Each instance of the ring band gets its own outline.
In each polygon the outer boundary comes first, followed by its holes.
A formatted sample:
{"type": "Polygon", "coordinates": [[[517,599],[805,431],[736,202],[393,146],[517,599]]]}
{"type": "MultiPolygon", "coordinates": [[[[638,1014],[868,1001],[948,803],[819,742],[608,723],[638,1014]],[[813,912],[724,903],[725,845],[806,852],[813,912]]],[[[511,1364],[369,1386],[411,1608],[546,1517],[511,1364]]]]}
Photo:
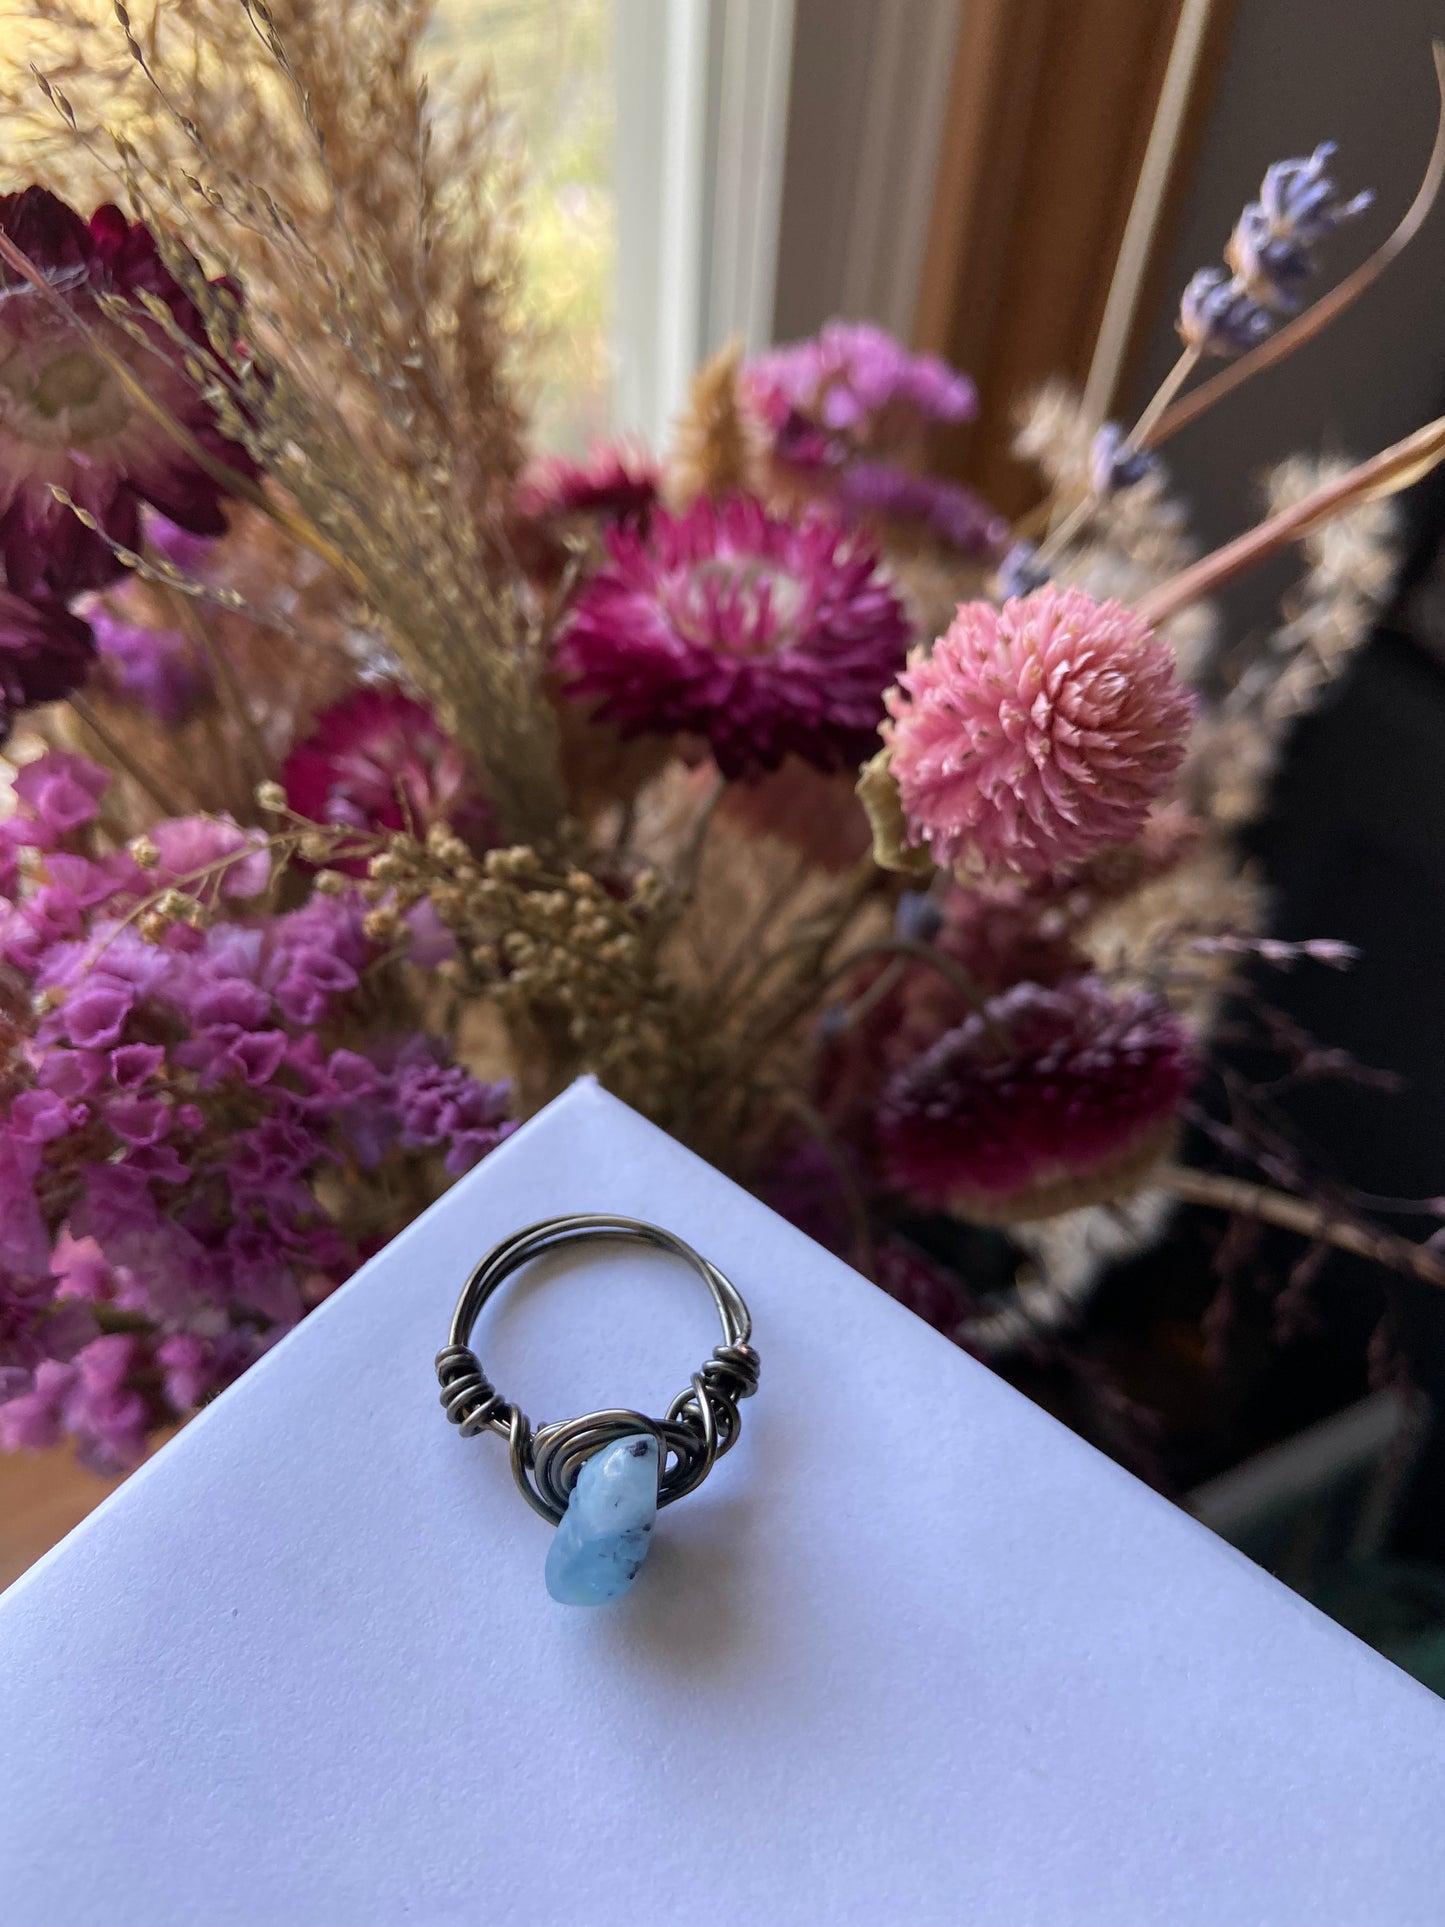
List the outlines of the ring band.
{"type": "Polygon", "coordinates": [[[488,1430],[508,1439],[514,1480],[532,1508],[555,1526],[564,1519],[584,1467],[623,1440],[656,1440],[657,1508],[692,1493],[736,1440],[740,1426],[738,1403],[758,1389],[759,1363],[751,1342],[751,1318],[740,1292],[720,1270],[675,1234],[647,1222],[619,1216],[577,1215],[551,1219],[519,1230],[495,1246],[473,1269],[459,1297],[448,1341],[435,1362],[445,1416],[466,1438],[488,1430]],[[659,1420],[629,1409],[606,1409],[533,1429],[523,1410],[493,1387],[470,1343],[474,1327],[485,1305],[504,1282],[530,1260],[566,1247],[598,1241],[643,1243],[668,1252],[686,1262],[707,1287],[719,1315],[724,1338],[659,1420]]]}

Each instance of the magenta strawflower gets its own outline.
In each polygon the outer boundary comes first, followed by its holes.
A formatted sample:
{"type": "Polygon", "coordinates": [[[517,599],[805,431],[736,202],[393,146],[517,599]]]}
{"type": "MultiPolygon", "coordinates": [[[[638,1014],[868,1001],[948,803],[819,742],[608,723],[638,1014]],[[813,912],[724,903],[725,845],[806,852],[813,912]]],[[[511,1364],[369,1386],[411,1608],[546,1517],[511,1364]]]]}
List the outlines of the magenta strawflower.
{"type": "MultiPolygon", "coordinates": [[[[95,662],[95,641],[90,627],[54,596],[46,595],[31,599],[12,593],[0,578],[0,743],[5,739],[18,713],[42,703],[65,699],[84,682],[95,662]]],[[[0,432],[0,470],[4,462],[3,432],[0,432]]],[[[3,322],[3,304],[0,300],[0,326],[3,322]]]]}
{"type": "Polygon", "coordinates": [[[88,221],[42,187],[0,197],[0,230],[45,278],[49,297],[0,261],[0,551],[12,593],[64,595],[102,585],[120,573],[108,543],[53,497],[52,484],[62,488],[95,519],[111,542],[140,547],[142,502],[152,504],[180,528],[205,536],[223,533],[222,485],[156,418],[137,403],[98,349],[126,364],[153,398],[204,453],[239,473],[252,473],[250,458],[222,435],[211,409],[184,368],[182,352],[164,326],[145,313],[142,295],[164,304],[176,330],[204,356],[211,352],[199,311],[163,263],[152,234],[112,205],[99,208],[88,221]],[[103,310],[104,299],[127,300],[138,339],[103,310]]]}
{"type": "Polygon", "coordinates": [[[590,515],[604,520],[633,525],[645,524],[658,499],[661,475],[658,463],[647,449],[620,443],[595,445],[584,462],[560,457],[544,457],[532,464],[523,475],[517,489],[516,508],[520,515],[535,520],[550,521],[590,515]]]}
{"type": "Polygon", "coordinates": [[[1141,990],[1114,995],[1100,978],[1082,973],[1051,988],[1019,983],[947,1033],[890,1081],[879,1109],[878,1134],[888,1181],[912,1201],[981,1222],[1020,1222],[1120,1195],[1140,1182],[1171,1142],[1179,1108],[1197,1073],[1194,1049],[1182,1020],[1160,999],[1141,990]]]}
{"type": "Polygon", "coordinates": [[[731,777],[777,768],[789,752],[826,771],[859,762],[871,747],[882,713],[882,693],[903,664],[908,625],[900,596],[880,570],[873,544],[815,511],[796,523],[772,516],[754,499],[738,497],[719,504],[702,500],[682,517],[656,513],[646,537],[622,529],[611,532],[608,560],[582,589],[559,643],[558,668],[567,694],[595,703],[599,715],[626,734],[690,734],[705,739],[722,773],[731,777]]]}
{"type": "Polygon", "coordinates": [[[359,689],[315,716],[310,733],[291,751],[281,775],[290,807],[310,820],[368,831],[408,831],[422,836],[433,824],[446,823],[478,847],[487,841],[492,819],[458,748],[426,706],[390,684],[359,689]]]}
{"type": "Polygon", "coordinates": [[[926,845],[940,867],[1042,876],[1134,836],[1181,763],[1193,712],[1193,698],[1177,680],[1172,653],[1142,619],[1116,602],[1097,602],[1081,590],[1049,587],[996,608],[985,602],[965,603],[930,655],[916,654],[887,699],[891,765],[915,845],[926,845]]]}

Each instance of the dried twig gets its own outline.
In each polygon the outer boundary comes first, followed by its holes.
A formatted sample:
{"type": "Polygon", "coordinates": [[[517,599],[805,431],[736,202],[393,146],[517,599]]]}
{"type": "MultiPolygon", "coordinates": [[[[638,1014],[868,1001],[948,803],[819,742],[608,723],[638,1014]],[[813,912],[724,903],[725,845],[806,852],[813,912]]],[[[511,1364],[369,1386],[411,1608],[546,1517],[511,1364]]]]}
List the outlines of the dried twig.
{"type": "Polygon", "coordinates": [[[1445,458],[1445,419],[1443,415],[1395,444],[1328,481],[1294,505],[1278,513],[1183,570],[1140,599],[1135,607],[1146,621],[1158,625],[1188,605],[1201,600],[1361,502],[1375,500],[1412,486],[1445,458]]]}
{"type": "Polygon", "coordinates": [[[1180,1200],[1286,1229],[1436,1285],[1445,1287],[1445,1261],[1427,1248],[1391,1233],[1341,1218],[1322,1205],[1244,1180],[1168,1164],[1152,1175],[1150,1181],[1180,1200]]]}

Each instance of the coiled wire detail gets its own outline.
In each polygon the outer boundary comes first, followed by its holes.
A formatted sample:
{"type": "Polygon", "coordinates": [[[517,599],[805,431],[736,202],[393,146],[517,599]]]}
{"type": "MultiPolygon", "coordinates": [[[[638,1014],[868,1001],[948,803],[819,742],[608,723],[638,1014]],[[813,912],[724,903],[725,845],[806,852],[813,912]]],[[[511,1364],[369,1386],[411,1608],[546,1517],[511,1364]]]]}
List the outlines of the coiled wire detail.
{"type": "Polygon", "coordinates": [[[740,1428],[739,1402],[757,1391],[760,1361],[750,1343],[751,1319],[740,1293],[717,1268],[674,1234],[644,1221],[603,1215],[579,1215],[548,1220],[522,1229],[497,1245],[472,1271],[458,1301],[447,1346],[435,1358],[443,1412],[465,1438],[487,1430],[507,1438],[514,1480],[532,1508],[555,1525],[561,1520],[582,1465],[597,1452],[624,1437],[650,1431],[658,1440],[660,1472],[658,1503],[665,1506],[693,1491],[736,1441],[740,1428]],[[533,1428],[521,1407],[503,1397],[491,1383],[469,1341],[484,1304],[508,1277],[532,1259],[565,1246],[600,1239],[648,1243],[681,1257],[706,1283],[719,1314],[724,1338],[659,1420],[619,1407],[533,1428]]]}

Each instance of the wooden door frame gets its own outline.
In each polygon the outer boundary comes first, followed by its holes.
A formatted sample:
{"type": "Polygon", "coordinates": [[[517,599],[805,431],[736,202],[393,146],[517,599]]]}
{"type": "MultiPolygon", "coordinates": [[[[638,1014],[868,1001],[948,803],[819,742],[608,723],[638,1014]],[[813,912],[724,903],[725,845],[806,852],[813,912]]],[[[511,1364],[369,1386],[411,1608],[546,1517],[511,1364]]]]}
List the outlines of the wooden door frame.
{"type": "MultiPolygon", "coordinates": [[[[1053,374],[1084,386],[1185,0],[966,0],[960,24],[915,328],[916,346],[942,354],[974,376],[982,397],[978,420],[939,439],[938,466],[975,484],[1006,513],[1017,514],[1032,501],[1033,479],[1008,453],[1012,422],[1027,393],[1053,374]]],[[[1124,387],[1157,307],[1175,214],[1188,186],[1225,57],[1235,0],[1212,0],[1202,31],[1166,175],[1153,188],[1162,198],[1120,367],[1124,387]]]]}

